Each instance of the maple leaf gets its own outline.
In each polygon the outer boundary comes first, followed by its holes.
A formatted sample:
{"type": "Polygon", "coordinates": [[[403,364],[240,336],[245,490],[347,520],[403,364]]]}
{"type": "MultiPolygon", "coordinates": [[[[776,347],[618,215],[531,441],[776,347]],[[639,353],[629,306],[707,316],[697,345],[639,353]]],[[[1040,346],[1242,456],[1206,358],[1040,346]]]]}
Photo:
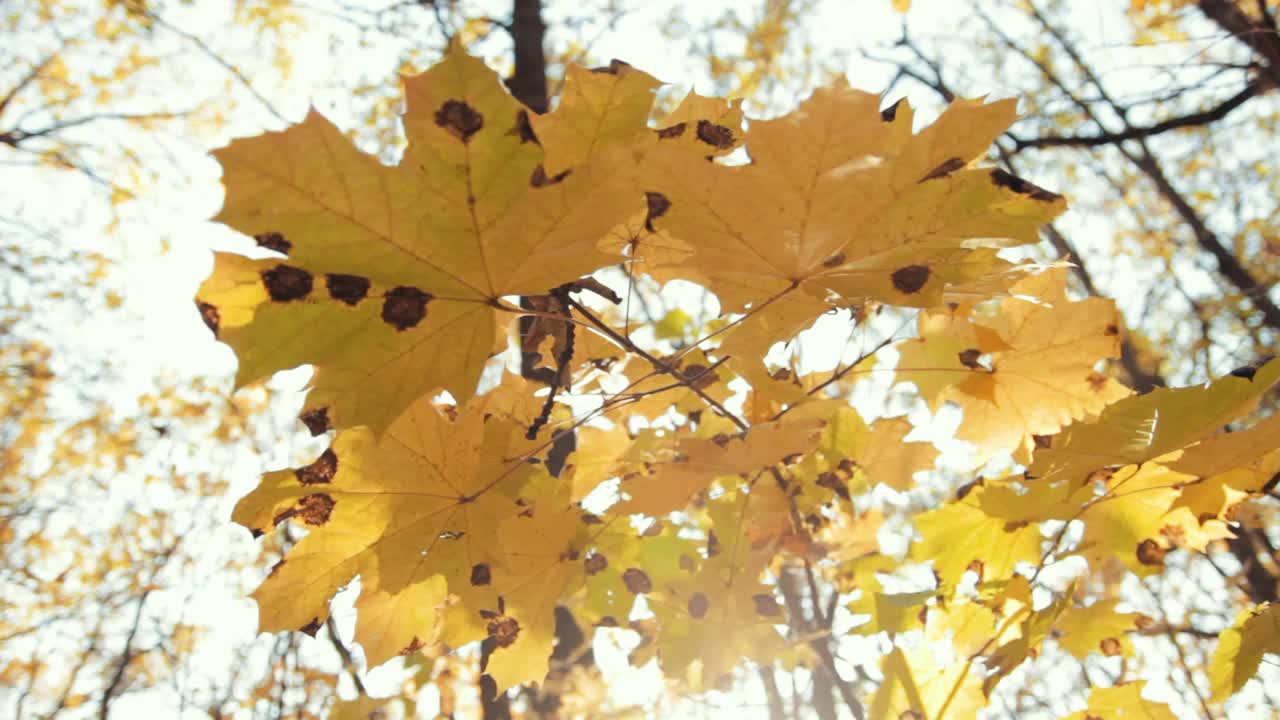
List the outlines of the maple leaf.
{"type": "Polygon", "coordinates": [[[217,219],[286,258],[257,261],[219,252],[213,273],[197,296],[202,315],[216,334],[238,352],[238,385],[308,362],[317,367],[306,410],[320,428],[368,424],[381,432],[417,396],[441,387],[463,401],[473,394],[486,359],[502,342],[495,306],[503,296],[544,293],[610,262],[595,244],[612,227],[640,207],[638,198],[620,173],[606,172],[605,145],[594,148],[589,162],[549,174],[542,160],[574,154],[568,149],[542,146],[530,126],[530,113],[507,94],[495,73],[454,45],[443,61],[423,74],[405,79],[407,151],[398,166],[388,167],[356,149],[336,127],[317,112],[287,130],[236,141],[214,154],[223,167],[226,198],[217,219]]]}
{"type": "Polygon", "coordinates": [[[1034,562],[1040,559],[1041,536],[1038,524],[1029,520],[1043,510],[1039,505],[1039,500],[1028,495],[1020,497],[1008,492],[998,493],[984,486],[979,486],[972,489],[961,499],[919,515],[915,523],[923,538],[912,546],[912,557],[922,560],[933,560],[935,570],[945,583],[955,585],[967,569],[975,569],[981,577],[1001,578],[1009,576],[1020,562],[1034,562]]]}
{"type": "Polygon", "coordinates": [[[1264,603],[1239,613],[1231,627],[1225,630],[1220,636],[1218,645],[1209,664],[1209,674],[1214,700],[1223,701],[1238,691],[1256,674],[1264,653],[1280,653],[1280,604],[1264,603]]]}
{"type": "Polygon", "coordinates": [[[1010,292],[1036,296],[1038,303],[1021,297],[1006,297],[992,317],[970,315],[967,307],[944,313],[923,313],[920,323],[920,338],[899,343],[898,379],[916,384],[924,398],[934,407],[943,400],[954,401],[966,413],[956,437],[974,443],[987,454],[1004,450],[1027,451],[1036,435],[1055,434],[1070,422],[1087,417],[1129,394],[1129,390],[1094,368],[1099,361],[1119,356],[1119,317],[1112,301],[1095,298],[1070,303],[1065,296],[1066,269],[1055,268],[1013,284],[1010,292]]]}
{"type": "Polygon", "coordinates": [[[948,283],[969,282],[993,269],[1005,270],[991,254],[972,255],[973,248],[1036,242],[1038,227],[1064,209],[1061,198],[998,170],[968,168],[1015,118],[1015,103],[958,100],[936,122],[916,136],[912,134],[913,111],[903,102],[882,116],[879,97],[850,89],[842,80],[818,90],[794,112],[777,119],[753,122],[745,140],[752,162],[748,165],[711,164],[689,153],[657,149],[646,154],[640,179],[650,199],[650,224],[689,243],[694,251],[679,270],[717,293],[726,312],[755,311],[723,340],[726,353],[743,355],[790,336],[830,307],[825,298],[832,293],[849,298],[870,297],[894,304],[926,306],[939,302],[948,283]]]}
{"type": "MultiPolygon", "coordinates": [[[[1154,459],[1207,438],[1228,423],[1250,411],[1262,395],[1280,380],[1280,359],[1276,359],[1246,373],[1225,377],[1205,385],[1180,388],[1159,388],[1144,395],[1125,398],[1105,410],[1094,420],[1074,423],[1037,451],[1030,469],[1031,475],[1050,483],[1065,478],[1080,478],[1099,468],[1122,466],[1154,459]]],[[[1191,462],[1204,462],[1198,451],[1193,453],[1191,462]]],[[[1204,468],[1193,464],[1186,467],[1189,472],[1204,468]]]]}
{"type": "Polygon", "coordinates": [[[869,718],[915,718],[976,717],[985,703],[981,686],[975,673],[969,672],[969,666],[964,662],[942,662],[929,646],[919,646],[908,650],[895,646],[883,659],[881,669],[885,679],[876,690],[869,709],[869,718]]]}
{"type": "Polygon", "coordinates": [[[550,638],[554,601],[583,570],[567,557],[584,552],[589,533],[585,515],[568,503],[567,488],[547,475],[542,465],[525,462],[532,448],[523,433],[528,418],[501,411],[505,399],[497,392],[475,399],[460,411],[419,398],[380,438],[366,427],[340,431],[329,449],[309,466],[266,474],[260,487],[240,501],[232,518],[258,533],[287,520],[298,521],[309,530],[255,592],[263,631],[291,630],[324,622],[331,596],[358,574],[362,583],[356,634],[373,666],[404,650],[422,646],[439,635],[456,644],[495,635],[501,648],[516,647],[495,657],[505,683],[534,678],[540,667],[543,674],[550,638]],[[442,623],[446,591],[459,599],[448,623],[442,623]],[[505,596],[511,607],[500,611],[505,596]]]}
{"type": "Polygon", "coordinates": [[[1142,692],[1146,685],[1146,681],[1135,681],[1112,687],[1096,687],[1091,690],[1086,710],[1076,712],[1066,716],[1061,720],[1089,720],[1093,718],[1111,719],[1141,718],[1145,720],[1175,720],[1176,716],[1167,704],[1149,700],[1142,697],[1142,692]]]}
{"type": "Polygon", "coordinates": [[[789,456],[805,452],[816,444],[823,423],[817,419],[766,423],[751,427],[746,433],[736,437],[726,436],[681,439],[676,448],[678,455],[675,460],[657,465],[652,475],[630,479],[622,488],[632,497],[610,508],[610,512],[619,514],[640,513],[657,516],[682,508],[696,492],[707,489],[713,479],[722,477],[733,478],[746,474],[757,473],[789,456]]]}
{"type": "Polygon", "coordinates": [[[1130,612],[1124,613],[1116,611],[1119,599],[1101,600],[1085,607],[1075,606],[1065,609],[1054,624],[1054,633],[1057,637],[1059,645],[1076,657],[1083,660],[1092,653],[1101,653],[1107,656],[1130,655],[1133,648],[1127,634],[1136,628],[1143,619],[1142,615],[1130,612]]]}

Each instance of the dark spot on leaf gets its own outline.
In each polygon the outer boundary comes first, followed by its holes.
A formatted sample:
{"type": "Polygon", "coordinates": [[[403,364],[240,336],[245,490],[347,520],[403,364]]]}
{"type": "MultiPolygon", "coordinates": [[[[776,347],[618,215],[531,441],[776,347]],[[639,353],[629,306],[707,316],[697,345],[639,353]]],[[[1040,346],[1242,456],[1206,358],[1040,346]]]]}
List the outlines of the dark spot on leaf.
{"type": "Polygon", "coordinates": [[[828,269],[837,267],[845,263],[846,257],[843,252],[839,252],[825,260],[822,264],[823,267],[828,269]]]}
{"type": "Polygon", "coordinates": [[[840,476],[833,472],[828,471],[820,474],[817,479],[817,485],[833,490],[839,496],[844,499],[850,499],[850,495],[846,483],[840,476]]]}
{"type": "Polygon", "coordinates": [[[909,265],[896,270],[891,276],[892,285],[901,293],[910,295],[919,292],[929,280],[931,273],[929,266],[919,265],[909,265]]]}
{"type": "Polygon", "coordinates": [[[435,114],[435,121],[438,126],[445,129],[465,143],[484,126],[483,115],[461,100],[447,100],[435,114]]]}
{"type": "Polygon", "coordinates": [[[320,621],[318,617],[314,617],[311,621],[299,629],[299,631],[311,637],[315,637],[321,626],[320,621]]]}
{"type": "Polygon", "coordinates": [[[966,164],[962,158],[957,157],[953,157],[946,160],[920,179],[918,183],[941,178],[963,168],[966,164]]]}
{"type": "Polygon", "coordinates": [[[717,446],[722,448],[727,447],[730,442],[731,438],[727,433],[717,433],[709,439],[717,446]]]}
{"type": "Polygon", "coordinates": [[[580,520],[586,525],[602,524],[603,520],[597,515],[590,513],[583,513],[580,520]]]}
{"type": "Polygon", "coordinates": [[[313,437],[321,435],[331,429],[331,425],[328,413],[328,407],[321,407],[304,412],[299,418],[307,428],[313,437]]]}
{"type": "Polygon", "coordinates": [[[772,594],[761,593],[752,596],[756,613],[762,616],[771,617],[776,616],[781,614],[781,608],[772,594]]]}
{"type": "Polygon", "coordinates": [[[288,302],[305,298],[312,291],[313,281],[311,273],[300,268],[282,264],[262,273],[262,278],[266,289],[272,300],[279,302],[288,302]]]}
{"type": "Polygon", "coordinates": [[[478,613],[482,618],[487,619],[493,619],[499,617],[499,613],[491,610],[485,609],[479,609],[478,613]]]}
{"type": "Polygon", "coordinates": [[[721,553],[721,547],[717,534],[712,530],[708,532],[706,550],[708,559],[714,557],[721,553]]]}
{"type": "Polygon", "coordinates": [[[1004,522],[1003,531],[1007,533],[1013,533],[1029,524],[1029,521],[1025,520],[1011,520],[1004,522]]]}
{"type": "Polygon", "coordinates": [[[1138,561],[1145,565],[1163,565],[1164,559],[1168,551],[1160,546],[1154,539],[1146,539],[1138,544],[1136,553],[1138,561]]]}
{"type": "Polygon", "coordinates": [[[1247,380],[1252,381],[1256,373],[1258,368],[1254,366],[1245,366],[1232,370],[1230,373],[1231,376],[1243,378],[1247,380]]]}
{"type": "Polygon", "coordinates": [[[197,306],[203,322],[213,333],[215,338],[218,337],[220,325],[220,313],[217,307],[207,302],[197,301],[197,306]]]}
{"type": "Polygon", "coordinates": [[[903,100],[900,98],[891,105],[881,110],[880,115],[883,122],[891,122],[895,120],[897,111],[903,100]]]}
{"type": "Polygon", "coordinates": [[[1036,449],[1044,449],[1052,447],[1053,436],[1047,435],[1033,435],[1032,437],[1036,449]]]}
{"type": "Polygon", "coordinates": [[[1117,325],[1113,323],[1106,326],[1104,330],[1104,334],[1108,336],[1114,336],[1119,334],[1119,329],[1117,325]]]}
{"type": "Polygon", "coordinates": [[[490,638],[494,640],[495,645],[500,648],[508,647],[515,643],[518,637],[520,630],[519,622],[514,618],[503,615],[491,619],[487,625],[487,632],[490,638]]]}
{"type": "Polygon", "coordinates": [[[959,362],[963,365],[971,369],[983,369],[978,360],[982,354],[980,350],[974,348],[970,348],[960,352],[957,354],[959,362]]]}
{"type": "Polygon", "coordinates": [[[1033,199],[1044,202],[1053,202],[1061,199],[1060,195],[1053,193],[1023,179],[1013,175],[1002,169],[997,168],[991,171],[992,182],[998,186],[1005,187],[1016,193],[1027,195],[1033,199]]]}
{"type": "Polygon", "coordinates": [[[326,279],[326,284],[331,298],[342,302],[353,307],[366,297],[370,287],[370,282],[368,278],[354,275],[342,274],[327,274],[326,279]]]}
{"type": "Polygon", "coordinates": [[[410,642],[406,647],[399,651],[399,655],[404,656],[410,655],[419,651],[425,646],[416,635],[412,637],[410,642]]]}
{"type": "Polygon", "coordinates": [[[682,122],[657,131],[658,138],[662,140],[679,138],[683,135],[687,128],[687,123],[682,122]]]}
{"type": "Polygon", "coordinates": [[[721,150],[732,148],[735,142],[734,132],[729,128],[703,119],[698,121],[696,134],[699,140],[721,150]]]}
{"type": "Polygon", "coordinates": [[[649,577],[643,570],[636,568],[628,568],[623,574],[623,581],[629,591],[635,594],[644,594],[652,591],[652,583],[649,577]]]}
{"type": "Polygon", "coordinates": [[[598,621],[597,625],[601,627],[618,627],[618,620],[612,616],[604,616],[598,621]]]}
{"type": "Polygon", "coordinates": [[[491,584],[491,573],[489,565],[485,563],[480,563],[473,566],[471,570],[470,581],[471,585],[476,586],[483,586],[491,584]]]}
{"type": "Polygon", "coordinates": [[[656,232],[653,226],[652,221],[664,215],[670,208],[671,204],[667,197],[660,193],[650,191],[645,193],[647,208],[647,214],[645,220],[645,228],[650,232],[656,232]]]}
{"type": "Polygon", "coordinates": [[[530,185],[535,188],[539,188],[561,182],[570,175],[572,169],[567,169],[553,176],[548,176],[543,165],[539,164],[534,169],[531,175],[530,181],[530,185]]]}
{"type": "Polygon", "coordinates": [[[696,619],[700,619],[704,617],[709,610],[709,601],[706,595],[702,593],[696,593],[689,598],[687,609],[690,616],[696,619]]]}
{"type": "Polygon", "coordinates": [[[285,238],[280,232],[269,232],[253,236],[257,246],[287,255],[292,247],[292,243],[285,238]]]}
{"type": "Polygon", "coordinates": [[[683,554],[679,557],[678,564],[681,570],[691,573],[696,572],[697,566],[693,558],[687,554],[683,554]]]}
{"type": "Polygon", "coordinates": [[[295,469],[295,475],[302,485],[325,484],[332,482],[338,468],[338,459],[331,447],[324,451],[317,460],[306,466],[295,469]]]}
{"type": "Polygon", "coordinates": [[[1123,648],[1120,640],[1114,637],[1108,637],[1101,640],[1099,644],[1100,649],[1103,655],[1110,657],[1114,657],[1122,654],[1123,648]]]}
{"type": "Polygon", "coordinates": [[[433,296],[417,288],[409,286],[399,286],[385,293],[381,316],[384,321],[402,331],[415,327],[426,315],[428,302],[433,296]]]}
{"type": "Polygon", "coordinates": [[[609,65],[590,69],[591,73],[602,74],[619,75],[622,70],[631,68],[631,65],[624,61],[617,59],[612,59],[609,65]]]}
{"type": "Polygon", "coordinates": [[[594,575],[605,570],[608,565],[607,557],[596,552],[584,559],[584,569],[588,575],[594,575]]]}
{"type": "Polygon", "coordinates": [[[304,523],[314,526],[322,525],[328,521],[336,502],[330,495],[322,493],[318,493],[303,497],[299,503],[296,514],[304,523]]]}
{"type": "Polygon", "coordinates": [[[256,540],[261,537],[265,534],[263,530],[254,527],[251,531],[251,537],[256,540]]]}
{"type": "Polygon", "coordinates": [[[522,109],[517,112],[516,121],[516,133],[519,137],[522,143],[528,143],[530,142],[541,145],[532,127],[527,110],[522,109]]]}

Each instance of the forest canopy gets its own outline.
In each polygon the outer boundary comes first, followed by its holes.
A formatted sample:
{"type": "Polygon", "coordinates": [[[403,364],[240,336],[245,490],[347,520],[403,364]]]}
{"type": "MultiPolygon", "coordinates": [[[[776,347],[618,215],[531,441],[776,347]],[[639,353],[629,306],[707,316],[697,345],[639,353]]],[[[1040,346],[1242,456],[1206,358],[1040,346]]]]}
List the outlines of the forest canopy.
{"type": "Polygon", "coordinates": [[[879,3],[863,37],[823,40],[837,3],[778,0],[708,12],[666,11],[657,38],[698,70],[684,77],[646,73],[644,7],[547,3],[197,3],[51,1],[5,18],[13,70],[0,76],[0,152],[17,193],[3,208],[5,398],[0,635],[0,706],[16,717],[630,717],[733,713],[769,718],[1234,717],[1274,713],[1280,633],[1280,469],[1276,175],[1272,168],[1280,53],[1274,1],[1137,2],[1104,12],[1087,3],[879,3]]]}

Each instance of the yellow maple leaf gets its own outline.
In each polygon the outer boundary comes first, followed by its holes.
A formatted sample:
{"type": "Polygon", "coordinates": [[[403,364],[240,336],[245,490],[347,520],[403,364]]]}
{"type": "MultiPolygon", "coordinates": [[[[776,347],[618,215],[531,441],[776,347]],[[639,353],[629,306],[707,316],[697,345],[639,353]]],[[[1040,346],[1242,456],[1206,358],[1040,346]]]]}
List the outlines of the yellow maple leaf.
{"type": "Polygon", "coordinates": [[[1240,613],[1231,627],[1220,634],[1219,643],[1209,664],[1210,681],[1215,701],[1223,701],[1238,691],[1256,674],[1264,653],[1280,653],[1280,604],[1264,603],[1240,613]]]}
{"type": "Polygon", "coordinates": [[[1116,605],[1121,601],[1113,599],[1098,601],[1086,607],[1073,606],[1066,608],[1053,626],[1059,645],[1076,657],[1082,660],[1092,653],[1101,653],[1107,656],[1128,655],[1132,653],[1132,644],[1128,636],[1142,616],[1137,613],[1116,611],[1116,605]]]}
{"type": "Polygon", "coordinates": [[[829,294],[843,295],[845,304],[866,296],[895,304],[926,306],[940,302],[948,283],[969,282],[992,267],[1005,272],[992,254],[971,255],[975,248],[1036,242],[1038,227],[1064,209],[1061,198],[998,170],[968,168],[1015,118],[1015,103],[958,100],[932,126],[913,136],[911,109],[903,103],[882,114],[878,96],[856,91],[840,81],[817,91],[794,112],[774,120],[753,122],[745,138],[751,165],[714,164],[685,151],[664,151],[661,144],[645,155],[640,179],[650,201],[650,224],[688,242],[695,250],[679,269],[717,293],[727,313],[754,309],[752,316],[728,333],[723,347],[763,348],[792,334],[830,307],[829,294]]]}
{"type": "Polygon", "coordinates": [[[1030,450],[1035,435],[1054,434],[1073,421],[1093,415],[1130,392],[1095,367],[1099,361],[1119,356],[1119,317],[1112,301],[1093,298],[1071,303],[1065,296],[1066,269],[1054,268],[1013,284],[1011,292],[1037,297],[1039,302],[1020,297],[1006,297],[993,317],[971,316],[953,312],[921,320],[922,337],[900,344],[899,379],[915,383],[930,403],[946,400],[959,404],[966,413],[956,436],[976,444],[984,453],[1030,450]]]}
{"type": "Polygon", "coordinates": [[[720,477],[734,477],[748,473],[756,473],[788,456],[804,452],[815,446],[824,423],[815,419],[783,420],[752,426],[743,436],[683,439],[677,446],[678,456],[675,460],[658,465],[652,475],[630,479],[621,488],[632,497],[610,508],[613,513],[643,513],[657,516],[682,508],[695,493],[708,488],[713,480],[720,477]]]}
{"type": "MultiPolygon", "coordinates": [[[[455,45],[442,62],[423,74],[405,79],[407,151],[398,166],[388,167],[356,149],[335,126],[314,110],[299,126],[235,142],[213,154],[223,166],[224,206],[217,219],[286,258],[260,261],[219,253],[213,274],[197,296],[204,321],[239,354],[238,385],[308,362],[317,368],[306,411],[325,414],[330,426],[370,425],[381,432],[417,396],[442,387],[463,401],[473,394],[485,362],[501,336],[495,306],[503,296],[541,294],[609,263],[609,256],[595,250],[600,237],[643,205],[622,173],[606,172],[605,142],[585,157],[576,147],[542,147],[530,124],[529,113],[505,91],[496,74],[455,45]],[[542,162],[547,154],[585,162],[550,173],[542,162]]],[[[545,120],[549,135],[568,138],[554,113],[545,120]]],[[[648,102],[651,95],[643,84],[628,90],[634,103],[648,102]]]]}
{"type": "MultiPolygon", "coordinates": [[[[1262,395],[1280,380],[1280,359],[1275,359],[1258,368],[1249,368],[1204,385],[1179,388],[1159,388],[1147,394],[1123,399],[1104,410],[1095,420],[1074,423],[1036,452],[1029,472],[1034,476],[1051,483],[1064,478],[1082,478],[1098,468],[1121,466],[1153,459],[1200,441],[1219,431],[1223,426],[1250,411],[1262,395]]],[[[1203,466],[1187,465],[1186,471],[1204,470],[1203,466]]]]}
{"type": "Polygon", "coordinates": [[[1131,718],[1145,720],[1175,720],[1176,716],[1167,704],[1142,698],[1142,692],[1146,685],[1146,681],[1136,681],[1112,687],[1095,687],[1090,692],[1087,709],[1066,715],[1062,720],[1127,720],[1131,718]]]}
{"type": "Polygon", "coordinates": [[[923,538],[912,545],[911,557],[923,561],[932,559],[936,571],[944,583],[955,585],[968,568],[977,571],[980,578],[1003,578],[1011,574],[1019,562],[1036,562],[1041,558],[1041,536],[1038,524],[1026,519],[1029,506],[1036,502],[1029,496],[1022,500],[1009,493],[997,493],[979,485],[969,491],[963,498],[922,514],[916,518],[916,525],[923,538]]]}
{"type": "MultiPolygon", "coordinates": [[[[528,419],[502,412],[503,395],[496,391],[458,410],[419,399],[380,437],[365,427],[342,430],[318,460],[304,467],[266,474],[260,487],[239,501],[232,518],[257,532],[291,519],[309,530],[253,594],[259,605],[261,629],[271,631],[318,627],[328,616],[328,599],[358,574],[362,583],[356,637],[364,646],[371,666],[432,641],[443,631],[452,643],[498,634],[508,646],[521,639],[520,647],[543,647],[552,623],[547,597],[558,594],[581,567],[561,568],[572,542],[589,537],[581,511],[569,504],[565,485],[549,477],[542,466],[526,462],[531,443],[523,436],[528,419]],[[461,620],[441,629],[441,616],[448,595],[456,596],[466,611],[461,620]],[[501,622],[477,614],[477,609],[498,608],[504,596],[512,601],[501,622]]],[[[521,657],[522,672],[537,673],[538,666],[521,657]]]]}

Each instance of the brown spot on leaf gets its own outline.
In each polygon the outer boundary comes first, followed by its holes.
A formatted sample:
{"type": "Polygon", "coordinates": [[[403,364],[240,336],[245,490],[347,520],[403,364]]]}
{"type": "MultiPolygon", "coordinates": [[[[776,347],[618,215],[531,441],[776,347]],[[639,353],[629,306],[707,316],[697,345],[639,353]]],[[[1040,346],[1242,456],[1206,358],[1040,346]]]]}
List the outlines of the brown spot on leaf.
{"type": "Polygon", "coordinates": [[[612,616],[602,616],[596,626],[603,627],[618,627],[619,624],[616,618],[612,616]]]}
{"type": "Polygon", "coordinates": [[[425,646],[416,635],[412,637],[410,642],[406,647],[399,651],[399,655],[404,656],[410,655],[418,652],[425,646]]]}
{"type": "Polygon", "coordinates": [[[1095,392],[1100,392],[1104,390],[1108,383],[1108,377],[1101,373],[1094,371],[1086,379],[1089,384],[1091,390],[1095,392]]]}
{"type": "Polygon", "coordinates": [[[931,171],[921,178],[918,182],[922,183],[927,181],[941,178],[965,167],[966,163],[962,158],[957,157],[953,157],[946,160],[931,171]]]}
{"type": "Polygon", "coordinates": [[[822,266],[829,269],[837,267],[845,263],[846,257],[843,252],[839,252],[822,262],[822,266]]]}
{"type": "Polygon", "coordinates": [[[1146,539],[1139,543],[1136,552],[1137,558],[1139,562],[1145,565],[1163,565],[1165,557],[1168,551],[1162,547],[1153,539],[1146,539]]]}
{"type": "Polygon", "coordinates": [[[369,279],[361,276],[344,274],[331,274],[326,274],[326,284],[330,297],[351,306],[356,305],[366,297],[370,287],[369,279]]]}
{"type": "Polygon", "coordinates": [[[930,267],[923,265],[909,265],[894,271],[891,276],[891,280],[895,289],[904,294],[913,294],[919,292],[927,283],[931,274],[930,267]]]}
{"type": "Polygon", "coordinates": [[[710,558],[717,556],[721,551],[721,546],[717,536],[714,530],[708,531],[706,551],[707,553],[707,557],[710,558]]]}
{"type": "Polygon", "coordinates": [[[698,121],[696,133],[699,140],[721,150],[732,148],[735,142],[735,137],[731,128],[702,119],[698,121]]]}
{"type": "Polygon", "coordinates": [[[1007,188],[1013,192],[1027,195],[1033,199],[1044,202],[1053,202],[1061,199],[1060,195],[1049,191],[1014,175],[1002,169],[996,168],[991,171],[991,177],[994,184],[1007,188]]]}
{"type": "Polygon", "coordinates": [[[310,272],[297,267],[282,264],[263,272],[262,277],[266,290],[273,301],[282,302],[288,302],[305,298],[311,292],[313,285],[313,278],[310,272]]]}
{"type": "Polygon", "coordinates": [[[1112,323],[1107,325],[1104,330],[1104,335],[1110,336],[1114,336],[1119,334],[1119,329],[1116,324],[1112,323]]]}
{"type": "Polygon", "coordinates": [[[292,247],[292,243],[284,237],[284,235],[278,232],[269,232],[253,236],[257,245],[264,248],[287,255],[292,247]]]}
{"type": "Polygon", "coordinates": [[[781,614],[781,608],[772,594],[765,593],[752,595],[756,613],[762,616],[769,617],[773,617],[781,614]]]}
{"type": "Polygon", "coordinates": [[[687,609],[690,616],[696,619],[700,619],[704,617],[709,610],[710,603],[706,595],[702,593],[696,593],[689,598],[687,609]]]}
{"type": "Polygon", "coordinates": [[[213,333],[215,338],[218,337],[220,325],[220,313],[217,307],[207,302],[197,301],[197,306],[203,322],[213,333]]]}
{"type": "Polygon", "coordinates": [[[1119,639],[1114,637],[1108,637],[1101,640],[1099,644],[1101,652],[1106,656],[1111,657],[1121,655],[1123,651],[1122,645],[1119,639]]]}
{"type": "Polygon", "coordinates": [[[264,535],[266,533],[262,530],[254,527],[251,531],[251,537],[256,540],[264,535]]]}
{"type": "Polygon", "coordinates": [[[697,571],[697,566],[693,558],[687,554],[682,554],[678,560],[678,566],[686,572],[693,573],[697,571]]]}
{"type": "Polygon", "coordinates": [[[584,559],[584,569],[588,575],[595,575],[605,570],[608,565],[607,557],[601,554],[594,553],[584,559]]]}
{"type": "Polygon", "coordinates": [[[570,175],[572,169],[567,169],[553,176],[548,176],[543,166],[539,164],[534,169],[531,175],[530,181],[530,185],[535,188],[540,188],[545,186],[557,184],[562,181],[570,175]]]}
{"type": "Polygon", "coordinates": [[[628,568],[623,574],[623,581],[629,591],[635,594],[644,594],[652,591],[652,583],[649,577],[643,570],[636,568],[628,568]]]}
{"type": "Polygon", "coordinates": [[[331,428],[331,424],[328,414],[328,407],[321,407],[304,412],[299,418],[307,428],[313,437],[323,434],[331,428]]]}
{"type": "Polygon", "coordinates": [[[880,111],[880,116],[883,122],[891,122],[895,120],[897,111],[902,102],[902,98],[900,98],[889,106],[880,111]]]}
{"type": "Polygon", "coordinates": [[[645,194],[647,206],[647,212],[645,220],[645,228],[650,232],[656,232],[653,226],[652,221],[664,215],[670,209],[671,204],[665,195],[657,192],[648,191],[645,194]]]}
{"type": "Polygon", "coordinates": [[[321,626],[320,621],[318,617],[313,617],[313,619],[305,625],[299,629],[299,631],[311,637],[315,637],[321,626]]]}
{"type": "Polygon", "coordinates": [[[680,138],[687,129],[687,123],[682,122],[665,128],[660,129],[656,132],[660,140],[680,138]]]}
{"type": "Polygon", "coordinates": [[[400,332],[414,327],[423,320],[427,313],[427,304],[433,296],[417,288],[409,286],[399,286],[385,293],[381,316],[384,321],[396,327],[400,332]]]}
{"type": "Polygon", "coordinates": [[[522,143],[532,143],[541,145],[532,127],[527,110],[522,109],[517,112],[516,121],[516,127],[515,131],[522,143]]]}
{"type": "Polygon", "coordinates": [[[963,365],[971,369],[983,369],[978,360],[982,354],[979,349],[971,348],[960,352],[957,354],[959,362],[963,365]]]}
{"type": "Polygon", "coordinates": [[[924,720],[924,716],[919,712],[915,710],[906,710],[899,714],[897,720],[924,720]]]}
{"type": "Polygon", "coordinates": [[[1144,630],[1152,627],[1155,623],[1154,619],[1145,615],[1138,615],[1134,620],[1134,627],[1140,630],[1144,630]]]}
{"type": "Polygon", "coordinates": [[[327,449],[311,464],[295,469],[295,475],[302,485],[326,484],[331,482],[336,474],[338,466],[338,459],[332,448],[327,449]]]}
{"type": "Polygon", "coordinates": [[[615,58],[611,60],[608,66],[595,67],[590,69],[590,72],[600,74],[619,75],[620,72],[631,67],[629,63],[615,58]]]}
{"type": "Polygon", "coordinates": [[[465,102],[451,99],[445,102],[435,114],[435,121],[438,126],[446,130],[464,142],[468,142],[471,137],[483,127],[484,120],[481,114],[465,102]]]}
{"type": "Polygon", "coordinates": [[[470,579],[471,586],[485,586],[491,584],[491,573],[489,565],[485,563],[474,564],[471,570],[470,579]]]}
{"type": "Polygon", "coordinates": [[[299,503],[295,513],[304,523],[314,526],[322,525],[328,521],[336,502],[330,495],[323,493],[318,493],[303,497],[299,503]]]}
{"type": "Polygon", "coordinates": [[[520,631],[520,625],[516,619],[504,615],[500,615],[490,620],[486,628],[488,634],[499,648],[508,647],[515,643],[520,631]]]}
{"type": "Polygon", "coordinates": [[[1044,449],[1052,447],[1053,436],[1047,435],[1033,435],[1032,437],[1034,445],[1036,449],[1044,449]]]}

